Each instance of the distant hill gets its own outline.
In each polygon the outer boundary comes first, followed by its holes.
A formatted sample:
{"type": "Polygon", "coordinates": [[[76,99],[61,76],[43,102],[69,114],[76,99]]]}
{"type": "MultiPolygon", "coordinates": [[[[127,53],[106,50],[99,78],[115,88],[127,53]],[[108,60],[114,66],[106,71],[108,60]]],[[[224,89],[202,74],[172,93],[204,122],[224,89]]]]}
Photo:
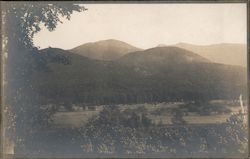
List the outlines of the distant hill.
{"type": "Polygon", "coordinates": [[[225,43],[209,45],[196,45],[185,43],[179,43],[175,45],[174,46],[189,50],[202,56],[214,62],[219,63],[225,64],[242,66],[246,67],[247,65],[247,54],[246,45],[242,44],[235,44],[225,43]]]}
{"type": "Polygon", "coordinates": [[[214,63],[207,59],[190,51],[176,47],[168,46],[170,47],[164,47],[163,46],[159,47],[153,48],[146,50],[128,54],[119,59],[118,62],[129,67],[139,74],[143,74],[144,78],[142,83],[147,81],[156,87],[150,90],[155,90],[155,93],[164,92],[163,94],[172,94],[169,97],[174,94],[184,99],[190,99],[198,97],[213,98],[230,98],[234,96],[238,96],[242,92],[246,93],[245,85],[246,87],[246,69],[240,66],[236,66],[214,63]]]}
{"type": "Polygon", "coordinates": [[[213,63],[206,59],[190,51],[176,47],[158,47],[142,51],[138,51],[124,55],[124,56],[114,61],[97,60],[85,57],[65,50],[53,48],[49,48],[41,51],[45,57],[48,54],[53,57],[58,57],[65,56],[70,59],[70,63],[66,65],[50,62],[49,67],[51,71],[47,72],[37,71],[32,75],[33,87],[40,95],[39,99],[43,99],[50,103],[82,103],[94,105],[105,104],[137,103],[188,100],[221,99],[231,99],[238,98],[239,94],[246,94],[246,69],[242,67],[213,63]]]}
{"type": "Polygon", "coordinates": [[[211,62],[207,59],[199,55],[187,50],[181,48],[169,46],[170,47],[157,47],[145,50],[127,54],[128,55],[125,55],[119,59],[119,62],[126,63],[132,63],[136,64],[145,63],[154,63],[168,65],[171,63],[177,64],[190,63],[207,63],[211,62]]]}
{"type": "Polygon", "coordinates": [[[118,40],[110,39],[109,40],[105,40],[89,43],[84,44],[74,48],[68,51],[87,57],[94,59],[105,60],[113,60],[117,59],[126,54],[130,52],[132,52],[142,50],[142,49],[135,47],[129,44],[118,40]]]}

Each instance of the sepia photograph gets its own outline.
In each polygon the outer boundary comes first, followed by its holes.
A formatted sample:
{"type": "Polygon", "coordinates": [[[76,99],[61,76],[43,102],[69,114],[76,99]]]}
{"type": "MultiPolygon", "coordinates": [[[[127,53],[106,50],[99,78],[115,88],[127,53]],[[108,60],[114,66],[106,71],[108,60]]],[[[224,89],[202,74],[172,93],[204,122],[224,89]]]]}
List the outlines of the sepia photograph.
{"type": "Polygon", "coordinates": [[[113,1],[103,2],[91,1],[87,2],[71,1],[55,2],[57,1],[21,2],[1,1],[1,130],[1,159],[35,159],[102,158],[248,158],[248,97],[247,23],[248,1],[198,3],[182,1],[182,3],[166,1],[158,2],[117,2],[113,1]]]}

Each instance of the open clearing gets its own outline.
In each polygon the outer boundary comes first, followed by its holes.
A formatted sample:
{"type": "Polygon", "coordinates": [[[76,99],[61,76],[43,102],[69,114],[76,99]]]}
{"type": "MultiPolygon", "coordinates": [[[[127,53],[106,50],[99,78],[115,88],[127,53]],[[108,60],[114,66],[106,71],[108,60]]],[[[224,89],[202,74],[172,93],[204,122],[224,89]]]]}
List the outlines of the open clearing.
{"type": "MultiPolygon", "coordinates": [[[[54,123],[53,121],[54,126],[59,127],[80,127],[87,123],[89,120],[93,118],[98,116],[99,112],[103,109],[103,106],[98,106],[99,108],[95,110],[84,110],[80,111],[64,112],[58,112],[54,115],[53,119],[54,123]]],[[[171,124],[173,124],[171,120],[173,116],[169,113],[161,115],[155,115],[149,113],[159,109],[163,108],[172,108],[179,107],[177,106],[181,103],[175,103],[170,103],[144,104],[122,105],[118,105],[121,110],[130,109],[135,109],[143,106],[149,112],[148,116],[154,123],[171,124]]],[[[229,113],[208,115],[204,115],[202,116],[195,113],[190,113],[187,115],[182,118],[189,124],[214,124],[225,123],[228,118],[231,114],[231,113],[235,113],[239,111],[241,107],[236,105],[232,106],[226,106],[233,112],[229,113]]]]}

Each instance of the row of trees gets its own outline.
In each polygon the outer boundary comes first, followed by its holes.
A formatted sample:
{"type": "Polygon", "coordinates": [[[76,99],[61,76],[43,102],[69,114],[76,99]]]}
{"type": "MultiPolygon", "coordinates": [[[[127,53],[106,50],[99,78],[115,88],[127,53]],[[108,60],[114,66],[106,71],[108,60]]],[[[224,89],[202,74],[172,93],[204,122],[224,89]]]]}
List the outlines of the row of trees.
{"type": "MultiPolygon", "coordinates": [[[[238,99],[238,94],[230,97],[229,93],[224,92],[224,95],[220,96],[216,92],[212,95],[204,91],[197,91],[193,90],[188,92],[179,91],[179,92],[166,89],[167,90],[155,90],[150,92],[141,90],[134,91],[118,90],[108,87],[101,89],[96,89],[94,86],[91,91],[87,91],[87,89],[81,89],[73,87],[71,88],[65,88],[65,86],[52,86],[50,87],[39,87],[40,97],[44,97],[44,101],[48,100],[52,103],[57,103],[58,101],[71,104],[76,104],[97,105],[123,104],[142,103],[167,102],[187,102],[206,103],[210,100],[217,99],[222,99],[229,100],[238,99]]],[[[133,87],[127,89],[135,89],[133,87]]]]}

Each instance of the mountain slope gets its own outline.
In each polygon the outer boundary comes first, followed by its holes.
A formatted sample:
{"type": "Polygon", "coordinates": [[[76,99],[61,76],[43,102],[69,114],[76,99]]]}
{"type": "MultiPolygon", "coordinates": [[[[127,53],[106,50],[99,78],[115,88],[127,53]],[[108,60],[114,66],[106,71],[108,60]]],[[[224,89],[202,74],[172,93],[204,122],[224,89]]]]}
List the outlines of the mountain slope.
{"type": "Polygon", "coordinates": [[[238,66],[227,65],[214,63],[190,51],[176,47],[157,47],[150,49],[146,50],[128,54],[122,57],[118,61],[119,63],[125,65],[139,74],[143,74],[144,78],[140,81],[150,84],[154,85],[155,93],[160,93],[162,90],[162,93],[169,97],[175,94],[180,98],[187,99],[198,98],[232,98],[233,96],[237,96],[242,92],[246,92],[246,73],[246,69],[242,67],[238,66]]]}
{"type": "Polygon", "coordinates": [[[133,46],[124,42],[117,40],[110,39],[108,40],[104,40],[91,43],[87,43],[74,48],[70,50],[69,51],[80,55],[95,59],[104,60],[114,60],[130,52],[131,52],[142,50],[133,46]]]}
{"type": "Polygon", "coordinates": [[[236,66],[211,63],[210,61],[198,55],[186,50],[174,47],[163,47],[159,48],[154,48],[143,51],[136,52],[128,54],[115,61],[105,61],[92,59],[63,50],[50,48],[43,52],[44,55],[49,54],[53,57],[62,56],[67,56],[71,61],[66,65],[52,62],[49,64],[50,72],[43,72],[39,71],[34,73],[32,77],[33,85],[35,91],[39,92],[40,98],[49,103],[63,104],[78,103],[82,103],[90,105],[109,104],[134,103],[154,102],[186,100],[221,99],[231,99],[238,98],[239,94],[245,94],[246,90],[246,69],[236,66]]]}
{"type": "Polygon", "coordinates": [[[242,44],[231,44],[227,43],[208,45],[203,45],[205,46],[199,45],[195,45],[184,43],[179,43],[175,45],[174,46],[189,50],[198,54],[214,62],[219,63],[225,64],[242,66],[246,67],[247,65],[247,59],[246,55],[247,55],[246,45],[242,44]]]}
{"type": "Polygon", "coordinates": [[[181,48],[175,47],[170,47],[157,47],[145,50],[127,54],[128,55],[125,55],[119,59],[119,62],[124,63],[128,63],[132,64],[132,63],[136,64],[145,63],[155,63],[167,65],[172,63],[176,64],[187,63],[207,63],[211,62],[209,60],[190,51],[181,48]]]}

